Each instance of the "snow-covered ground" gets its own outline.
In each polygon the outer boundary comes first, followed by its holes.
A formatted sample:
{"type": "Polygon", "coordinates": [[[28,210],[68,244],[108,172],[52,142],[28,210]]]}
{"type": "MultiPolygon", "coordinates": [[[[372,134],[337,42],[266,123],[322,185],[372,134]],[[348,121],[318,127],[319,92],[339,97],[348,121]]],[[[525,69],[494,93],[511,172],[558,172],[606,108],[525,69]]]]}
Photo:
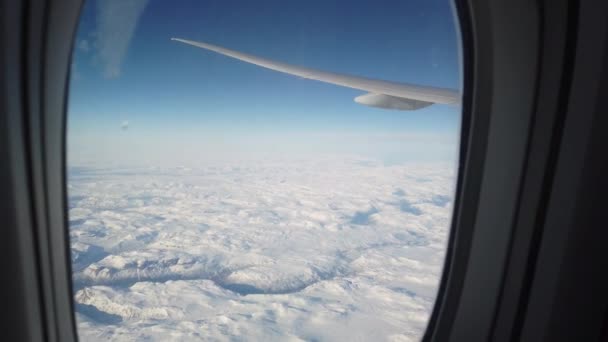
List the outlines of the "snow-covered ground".
{"type": "Polygon", "coordinates": [[[442,267],[452,208],[454,169],[452,164],[408,164],[388,166],[373,161],[354,158],[320,158],[315,160],[296,160],[269,162],[218,163],[196,168],[139,168],[109,169],[71,168],[69,172],[69,213],[75,296],[79,334],[82,340],[219,340],[396,341],[420,339],[433,306],[442,267]]]}

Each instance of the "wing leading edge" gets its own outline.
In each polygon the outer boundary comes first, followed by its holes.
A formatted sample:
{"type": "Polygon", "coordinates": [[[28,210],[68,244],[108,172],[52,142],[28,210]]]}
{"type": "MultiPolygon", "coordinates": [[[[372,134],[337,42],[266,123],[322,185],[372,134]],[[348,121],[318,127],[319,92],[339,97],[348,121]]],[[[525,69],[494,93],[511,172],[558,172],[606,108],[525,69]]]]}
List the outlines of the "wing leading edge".
{"type": "Polygon", "coordinates": [[[170,39],[208,50],[239,60],[273,70],[305,78],[332,84],[366,91],[370,93],[356,97],[354,102],[374,107],[401,110],[416,110],[437,103],[455,105],[460,104],[460,95],[457,91],[449,89],[386,81],[322,71],[275,61],[205,43],[177,38],[170,39]]]}

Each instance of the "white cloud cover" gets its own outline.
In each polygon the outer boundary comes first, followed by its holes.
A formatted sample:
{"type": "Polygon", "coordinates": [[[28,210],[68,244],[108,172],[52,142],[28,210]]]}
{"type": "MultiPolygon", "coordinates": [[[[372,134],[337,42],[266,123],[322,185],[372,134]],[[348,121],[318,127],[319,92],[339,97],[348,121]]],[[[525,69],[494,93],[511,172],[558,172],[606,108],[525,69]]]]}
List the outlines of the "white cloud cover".
{"type": "Polygon", "coordinates": [[[294,161],[218,163],[196,168],[71,169],[69,178],[70,218],[75,295],[79,332],[82,340],[283,340],[419,340],[432,309],[442,267],[451,214],[454,173],[453,164],[423,163],[388,166],[373,161],[354,158],[319,158],[294,161]]]}
{"type": "MultiPolygon", "coordinates": [[[[96,44],[97,57],[103,68],[103,75],[107,78],[114,78],[120,76],[122,62],[126,54],[130,42],[134,34],[137,23],[147,4],[148,0],[102,0],[97,1],[96,32],[96,44]]],[[[78,47],[83,48],[82,43],[78,47]]]]}

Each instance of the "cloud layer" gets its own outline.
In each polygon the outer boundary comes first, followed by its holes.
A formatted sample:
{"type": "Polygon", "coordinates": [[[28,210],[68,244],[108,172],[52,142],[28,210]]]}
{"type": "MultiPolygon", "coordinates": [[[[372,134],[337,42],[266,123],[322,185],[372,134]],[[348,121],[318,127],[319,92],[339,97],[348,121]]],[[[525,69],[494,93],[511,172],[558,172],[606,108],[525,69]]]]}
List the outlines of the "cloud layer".
{"type": "Polygon", "coordinates": [[[346,340],[357,338],[368,340],[416,340],[421,337],[432,308],[441,272],[451,212],[453,172],[450,164],[386,166],[368,160],[346,159],[317,159],[313,160],[212,164],[201,168],[89,169],[71,169],[69,178],[70,218],[75,296],[80,337],[84,340],[223,340],[238,339],[261,340],[346,340]]]}

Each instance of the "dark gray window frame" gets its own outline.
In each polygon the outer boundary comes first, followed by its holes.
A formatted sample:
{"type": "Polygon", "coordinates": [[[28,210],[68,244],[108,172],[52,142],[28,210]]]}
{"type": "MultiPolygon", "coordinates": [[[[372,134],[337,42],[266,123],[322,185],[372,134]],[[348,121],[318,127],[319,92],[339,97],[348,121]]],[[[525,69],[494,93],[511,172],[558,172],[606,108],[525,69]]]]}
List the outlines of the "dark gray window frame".
{"type": "MultiPolygon", "coordinates": [[[[608,240],[608,229],[594,229],[593,217],[606,221],[605,209],[598,205],[608,191],[607,181],[596,181],[607,173],[607,155],[601,146],[608,146],[608,103],[604,98],[608,92],[608,2],[601,0],[576,1],[560,0],[463,0],[455,2],[460,19],[464,58],[464,91],[461,153],[455,210],[444,274],[425,340],[477,341],[522,339],[531,341],[607,337],[603,329],[608,300],[608,276],[601,274],[608,266],[603,242],[608,240]]],[[[0,164],[0,201],[4,235],[0,242],[0,260],[8,278],[0,284],[0,294],[6,308],[14,308],[2,322],[4,338],[14,340],[77,341],[73,311],[65,181],[65,112],[72,46],[81,0],[0,0],[0,152],[4,162],[0,164]]]]}

